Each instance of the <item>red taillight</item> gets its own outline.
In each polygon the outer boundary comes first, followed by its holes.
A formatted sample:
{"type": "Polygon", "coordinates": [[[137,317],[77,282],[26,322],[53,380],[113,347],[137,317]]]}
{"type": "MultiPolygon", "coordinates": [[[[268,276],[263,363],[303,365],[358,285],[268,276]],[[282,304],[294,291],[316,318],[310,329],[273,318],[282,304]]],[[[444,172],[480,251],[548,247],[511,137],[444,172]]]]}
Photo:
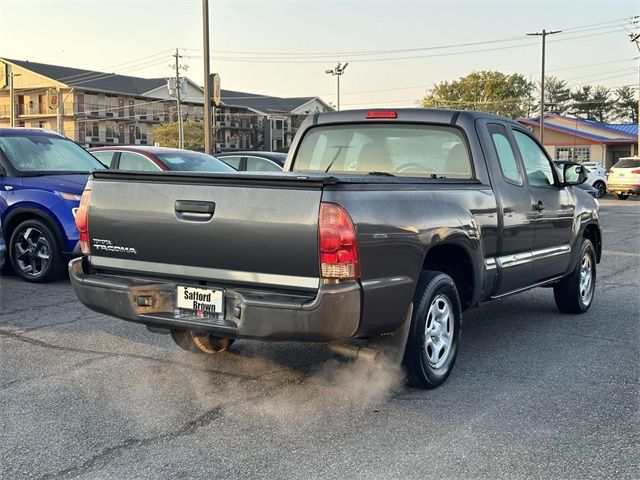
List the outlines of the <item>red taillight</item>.
{"type": "Polygon", "coordinates": [[[635,169],[637,170],[632,170],[631,173],[634,174],[640,174],[640,169],[635,169]]]}
{"type": "Polygon", "coordinates": [[[327,203],[321,203],[319,219],[319,241],[321,276],[325,278],[348,279],[358,278],[360,274],[359,267],[359,258],[357,246],[356,232],[353,224],[347,212],[341,207],[335,204],[327,203]]]}
{"type": "Polygon", "coordinates": [[[88,220],[89,206],[91,193],[91,189],[85,189],[81,198],[79,207],[75,217],[75,223],[80,235],[80,247],[82,254],[87,255],[91,254],[90,253],[88,231],[88,220]]]}
{"type": "Polygon", "coordinates": [[[366,113],[366,118],[369,119],[396,119],[397,117],[397,112],[395,111],[381,110],[377,111],[370,111],[366,113]]]}

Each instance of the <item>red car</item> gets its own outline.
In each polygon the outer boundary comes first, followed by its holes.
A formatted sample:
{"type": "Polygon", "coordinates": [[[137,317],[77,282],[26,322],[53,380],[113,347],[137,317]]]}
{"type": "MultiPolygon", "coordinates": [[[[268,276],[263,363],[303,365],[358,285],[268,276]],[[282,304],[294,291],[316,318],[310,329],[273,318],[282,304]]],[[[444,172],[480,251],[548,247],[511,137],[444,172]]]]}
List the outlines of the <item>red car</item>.
{"type": "Polygon", "coordinates": [[[188,171],[211,172],[235,172],[235,169],[213,156],[194,151],[170,148],[145,146],[106,146],[90,148],[87,150],[107,167],[111,169],[134,171],[188,171]]]}

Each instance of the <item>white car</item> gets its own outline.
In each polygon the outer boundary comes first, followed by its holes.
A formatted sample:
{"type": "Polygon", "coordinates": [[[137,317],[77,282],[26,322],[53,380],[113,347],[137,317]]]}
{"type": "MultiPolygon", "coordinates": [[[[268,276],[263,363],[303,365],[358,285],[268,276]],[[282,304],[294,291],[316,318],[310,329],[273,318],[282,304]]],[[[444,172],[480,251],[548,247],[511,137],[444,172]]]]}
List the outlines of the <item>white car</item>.
{"type": "Polygon", "coordinates": [[[609,189],[618,200],[625,200],[632,194],[636,194],[640,195],[640,157],[626,157],[620,159],[610,170],[608,181],[609,181],[609,189]]]}
{"type": "Polygon", "coordinates": [[[582,164],[587,170],[589,172],[599,173],[601,175],[606,176],[606,171],[605,167],[601,164],[597,162],[583,162],[582,164]]]}

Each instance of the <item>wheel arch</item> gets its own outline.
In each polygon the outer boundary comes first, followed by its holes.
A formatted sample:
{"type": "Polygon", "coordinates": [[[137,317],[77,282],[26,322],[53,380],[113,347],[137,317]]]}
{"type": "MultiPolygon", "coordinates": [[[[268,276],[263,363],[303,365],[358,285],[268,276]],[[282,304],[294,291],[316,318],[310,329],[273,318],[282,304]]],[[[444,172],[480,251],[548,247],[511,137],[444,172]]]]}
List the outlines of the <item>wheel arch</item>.
{"type": "Polygon", "coordinates": [[[602,236],[601,231],[598,225],[594,223],[590,223],[585,226],[583,233],[583,238],[589,239],[593,245],[596,253],[596,263],[600,263],[602,251],[602,236]]]}
{"type": "Polygon", "coordinates": [[[422,270],[429,270],[440,271],[447,274],[453,279],[459,294],[462,309],[466,310],[478,303],[481,289],[481,269],[477,267],[477,249],[472,249],[471,239],[465,238],[453,238],[435,244],[429,247],[425,254],[422,264],[422,270]]]}
{"type": "Polygon", "coordinates": [[[55,216],[44,210],[37,208],[26,206],[20,206],[12,209],[5,216],[2,221],[2,234],[8,244],[11,236],[13,232],[18,225],[27,220],[35,219],[45,222],[51,229],[55,235],[55,239],[59,249],[64,250],[65,245],[64,238],[62,234],[62,228],[55,219],[55,216]]]}

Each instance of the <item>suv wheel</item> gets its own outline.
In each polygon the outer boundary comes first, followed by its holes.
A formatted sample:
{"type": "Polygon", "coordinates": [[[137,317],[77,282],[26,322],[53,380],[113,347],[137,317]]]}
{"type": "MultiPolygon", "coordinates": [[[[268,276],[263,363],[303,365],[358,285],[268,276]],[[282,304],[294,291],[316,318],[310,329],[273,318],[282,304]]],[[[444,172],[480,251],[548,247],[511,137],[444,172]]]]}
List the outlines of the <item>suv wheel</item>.
{"type": "Polygon", "coordinates": [[[22,222],[13,232],[8,245],[10,262],[15,272],[26,281],[38,283],[46,283],[57,279],[62,275],[64,268],[63,260],[54,234],[50,227],[40,220],[33,219],[22,222]]]}
{"type": "Polygon", "coordinates": [[[189,330],[172,330],[170,334],[175,343],[183,349],[190,352],[195,353],[215,354],[224,351],[234,343],[235,339],[221,337],[217,337],[207,334],[199,333],[189,330]]]}
{"type": "Polygon", "coordinates": [[[580,259],[572,272],[566,277],[554,286],[554,298],[557,306],[560,311],[566,313],[574,313],[578,314],[586,312],[592,303],[595,289],[596,277],[596,259],[595,250],[591,241],[587,239],[583,239],[580,250],[580,259]]]}
{"type": "Polygon", "coordinates": [[[442,384],[451,372],[457,357],[461,326],[461,308],[457,289],[451,277],[443,273],[434,271],[424,271],[420,276],[413,301],[414,307],[403,363],[406,369],[409,385],[426,389],[434,388],[442,384]]]}
{"type": "Polygon", "coordinates": [[[606,185],[605,183],[601,181],[596,181],[593,186],[596,190],[595,195],[596,198],[600,198],[604,196],[606,194],[607,190],[606,185]]]}

